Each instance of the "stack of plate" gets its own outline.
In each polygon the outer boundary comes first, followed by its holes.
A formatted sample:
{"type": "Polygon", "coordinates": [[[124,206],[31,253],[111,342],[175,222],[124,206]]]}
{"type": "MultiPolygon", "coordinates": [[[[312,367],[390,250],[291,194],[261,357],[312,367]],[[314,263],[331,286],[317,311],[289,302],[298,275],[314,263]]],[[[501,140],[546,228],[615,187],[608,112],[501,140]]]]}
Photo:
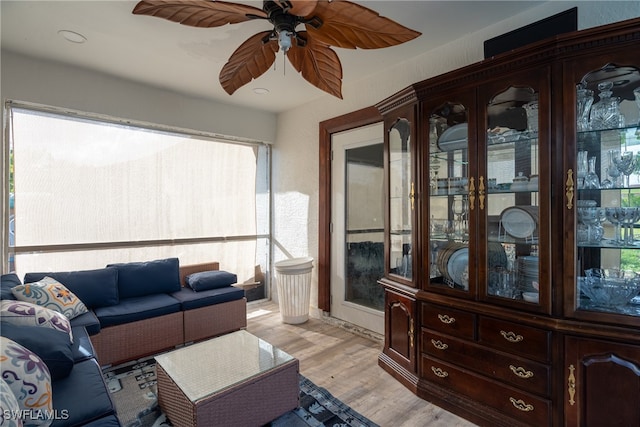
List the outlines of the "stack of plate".
{"type": "Polygon", "coordinates": [[[532,282],[538,282],[539,278],[539,257],[535,256],[521,256],[517,258],[518,272],[518,280],[522,291],[526,292],[537,291],[537,289],[533,286],[532,282]]]}
{"type": "Polygon", "coordinates": [[[468,248],[466,244],[458,242],[449,242],[438,250],[437,259],[437,267],[446,282],[451,282],[468,290],[468,281],[463,278],[466,269],[468,271],[468,248]]]}

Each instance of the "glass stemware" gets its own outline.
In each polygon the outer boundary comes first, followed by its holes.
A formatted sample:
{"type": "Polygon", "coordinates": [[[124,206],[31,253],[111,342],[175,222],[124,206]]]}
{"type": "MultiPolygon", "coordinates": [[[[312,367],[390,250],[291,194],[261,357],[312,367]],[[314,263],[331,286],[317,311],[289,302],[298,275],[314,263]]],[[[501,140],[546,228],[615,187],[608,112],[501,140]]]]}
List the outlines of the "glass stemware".
{"type": "Polygon", "coordinates": [[[601,182],[601,187],[604,189],[617,188],[619,185],[618,179],[622,174],[613,161],[614,157],[619,157],[619,150],[608,150],[608,160],[607,175],[612,179],[606,179],[601,182]]]}
{"type": "Polygon", "coordinates": [[[606,218],[610,223],[614,225],[614,236],[611,242],[617,245],[621,245],[622,241],[620,235],[621,221],[620,221],[618,208],[612,207],[608,207],[604,209],[606,218]]]}
{"type": "Polygon", "coordinates": [[[620,207],[615,209],[618,211],[618,219],[620,223],[624,229],[624,235],[622,239],[622,244],[630,246],[630,245],[634,245],[634,225],[640,218],[639,209],[636,207],[620,207]]]}
{"type": "Polygon", "coordinates": [[[624,184],[628,189],[629,185],[630,175],[635,171],[636,165],[637,160],[633,152],[627,151],[622,153],[618,156],[613,156],[613,162],[617,169],[625,175],[625,182],[624,184]]]}
{"type": "Polygon", "coordinates": [[[458,237],[464,237],[466,234],[465,218],[468,211],[468,204],[466,199],[461,198],[459,199],[455,199],[452,203],[452,211],[457,218],[458,232],[458,237]]]}

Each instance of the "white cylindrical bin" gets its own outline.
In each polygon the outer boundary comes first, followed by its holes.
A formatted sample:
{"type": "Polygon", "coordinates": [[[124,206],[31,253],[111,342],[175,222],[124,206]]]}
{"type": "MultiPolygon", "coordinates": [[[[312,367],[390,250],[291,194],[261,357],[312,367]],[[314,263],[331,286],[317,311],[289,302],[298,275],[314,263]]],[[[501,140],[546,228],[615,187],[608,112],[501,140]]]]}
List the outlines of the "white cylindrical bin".
{"type": "Polygon", "coordinates": [[[300,324],[306,322],[309,316],[310,293],[313,258],[309,257],[296,258],[289,259],[275,263],[276,277],[279,305],[282,321],[289,324],[300,324]]]}

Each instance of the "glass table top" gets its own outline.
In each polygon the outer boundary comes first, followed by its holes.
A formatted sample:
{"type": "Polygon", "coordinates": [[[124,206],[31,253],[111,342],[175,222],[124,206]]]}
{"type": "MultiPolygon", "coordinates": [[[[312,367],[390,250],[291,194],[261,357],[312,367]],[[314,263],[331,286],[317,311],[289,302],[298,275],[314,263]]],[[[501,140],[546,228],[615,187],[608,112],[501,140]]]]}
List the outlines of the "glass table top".
{"type": "Polygon", "coordinates": [[[232,333],[181,348],[155,357],[156,361],[193,403],[283,365],[294,360],[292,356],[244,330],[232,333]]]}

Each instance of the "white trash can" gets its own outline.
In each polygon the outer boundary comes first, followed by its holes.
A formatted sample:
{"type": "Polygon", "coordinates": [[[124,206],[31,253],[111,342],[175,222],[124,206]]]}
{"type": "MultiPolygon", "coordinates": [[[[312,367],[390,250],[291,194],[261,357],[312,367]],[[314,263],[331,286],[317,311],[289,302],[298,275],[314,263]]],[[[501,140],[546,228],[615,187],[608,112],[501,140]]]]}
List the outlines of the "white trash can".
{"type": "Polygon", "coordinates": [[[313,258],[309,257],[296,258],[289,259],[275,263],[276,277],[279,305],[281,315],[283,323],[294,324],[300,324],[306,322],[309,316],[310,293],[313,258]]]}

